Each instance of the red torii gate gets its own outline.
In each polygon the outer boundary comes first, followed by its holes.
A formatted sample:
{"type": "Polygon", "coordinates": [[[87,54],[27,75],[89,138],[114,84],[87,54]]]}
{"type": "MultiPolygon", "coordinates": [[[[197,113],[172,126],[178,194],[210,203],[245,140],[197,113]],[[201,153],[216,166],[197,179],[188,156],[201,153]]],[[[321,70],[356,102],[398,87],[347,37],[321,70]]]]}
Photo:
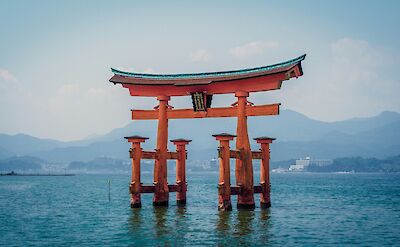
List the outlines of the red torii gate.
{"type": "Polygon", "coordinates": [[[275,139],[267,137],[254,138],[261,146],[261,151],[251,151],[248,134],[247,121],[247,116],[255,116],[278,115],[280,103],[275,104],[254,106],[247,98],[250,92],[256,92],[280,89],[282,82],[291,78],[303,75],[301,63],[305,58],[305,54],[297,58],[284,62],[272,65],[248,69],[219,72],[184,74],[147,74],[126,72],[115,69],[111,69],[114,75],[109,81],[115,84],[122,84],[123,88],[128,88],[131,96],[143,96],[156,97],[160,104],[152,110],[132,110],[132,120],[143,120],[158,119],[157,143],[155,151],[142,151],[140,144],[149,138],[137,136],[125,137],[132,145],[130,152],[132,163],[132,179],[130,187],[131,197],[131,207],[141,207],[140,193],[154,193],[153,206],[168,206],[169,192],[177,192],[177,204],[186,204],[186,180],[185,169],[186,151],[185,146],[191,141],[183,139],[171,140],[177,147],[177,152],[169,152],[167,148],[168,140],[168,119],[224,117],[237,117],[237,131],[236,136],[224,133],[214,136],[220,143],[219,151],[220,165],[219,196],[219,208],[223,210],[231,210],[230,195],[238,195],[237,208],[255,208],[254,193],[261,193],[260,199],[261,207],[270,207],[269,156],[269,144],[275,139]],[[150,159],[155,159],[154,176],[154,185],[142,185],[140,181],[140,162],[141,158],[150,159]],[[238,100],[229,107],[211,108],[212,95],[234,93],[238,100]],[[171,96],[187,96],[192,95],[193,109],[174,109],[168,103],[171,96]],[[173,185],[167,185],[167,159],[177,159],[177,183],[173,185]],[[254,187],[252,159],[261,159],[261,172],[260,185],[254,187]],[[236,158],[235,174],[236,178],[236,186],[230,186],[229,163],[230,158],[236,158]],[[228,142],[236,137],[236,150],[230,150],[228,142]]]}

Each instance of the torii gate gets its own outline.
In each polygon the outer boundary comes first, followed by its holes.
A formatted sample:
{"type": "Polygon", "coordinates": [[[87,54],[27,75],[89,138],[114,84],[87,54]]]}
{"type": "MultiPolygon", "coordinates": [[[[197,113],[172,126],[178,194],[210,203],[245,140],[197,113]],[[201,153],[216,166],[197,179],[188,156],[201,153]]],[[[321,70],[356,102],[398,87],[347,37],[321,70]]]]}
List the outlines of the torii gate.
{"type": "Polygon", "coordinates": [[[186,204],[186,180],[185,169],[186,151],[185,146],[191,141],[183,139],[170,140],[177,146],[177,152],[171,152],[167,151],[168,135],[168,119],[227,117],[237,117],[237,136],[224,133],[213,136],[220,141],[219,153],[220,163],[219,196],[219,210],[231,210],[230,195],[238,195],[237,208],[255,208],[254,193],[260,193],[260,203],[263,208],[270,206],[269,157],[269,145],[275,138],[264,137],[254,138],[261,146],[261,152],[251,151],[248,133],[247,122],[247,116],[257,116],[278,115],[280,104],[275,104],[254,106],[247,98],[250,92],[256,92],[280,89],[282,82],[303,75],[301,63],[305,58],[305,54],[297,58],[284,62],[272,65],[248,69],[218,72],[183,74],[147,74],[126,72],[111,68],[114,75],[109,81],[115,84],[122,84],[123,88],[128,88],[131,96],[141,96],[156,97],[160,104],[152,110],[132,110],[132,120],[151,120],[158,119],[157,143],[155,151],[142,151],[140,144],[149,138],[137,136],[125,137],[133,145],[130,151],[132,162],[132,179],[130,187],[131,197],[131,207],[141,207],[140,193],[154,193],[153,206],[168,206],[169,192],[177,192],[177,204],[186,204]],[[140,158],[155,159],[154,176],[154,185],[143,185],[140,181],[140,158]],[[211,108],[212,97],[215,94],[227,94],[234,93],[238,100],[229,107],[211,108]],[[172,96],[188,96],[192,96],[193,109],[175,109],[167,103],[172,96]],[[177,183],[173,185],[168,185],[167,178],[167,159],[177,159],[177,183]],[[261,177],[259,186],[254,186],[253,175],[252,159],[261,159],[261,177]],[[236,158],[235,174],[236,178],[236,186],[230,186],[229,159],[236,158]],[[236,136],[236,150],[230,150],[228,142],[236,136]]]}

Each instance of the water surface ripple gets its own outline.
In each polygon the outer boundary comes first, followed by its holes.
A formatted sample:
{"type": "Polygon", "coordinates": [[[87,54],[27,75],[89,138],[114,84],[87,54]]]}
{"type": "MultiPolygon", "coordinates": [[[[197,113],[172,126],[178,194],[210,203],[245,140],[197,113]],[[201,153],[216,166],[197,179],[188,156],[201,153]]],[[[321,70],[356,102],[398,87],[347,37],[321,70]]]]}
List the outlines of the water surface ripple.
{"type": "MultiPolygon", "coordinates": [[[[308,174],[272,174],[272,208],[268,210],[237,211],[235,206],[233,212],[217,212],[217,174],[188,174],[188,205],[183,208],[176,207],[174,199],[175,194],[171,193],[169,208],[154,208],[151,204],[152,195],[143,195],[142,209],[129,209],[128,185],[130,177],[126,175],[79,175],[72,177],[0,177],[0,245],[5,246],[169,246],[195,245],[292,246],[394,246],[400,244],[400,174],[308,174]],[[111,178],[111,201],[108,200],[108,182],[111,178]]],[[[151,177],[146,175],[143,180],[150,183],[151,177]]]]}

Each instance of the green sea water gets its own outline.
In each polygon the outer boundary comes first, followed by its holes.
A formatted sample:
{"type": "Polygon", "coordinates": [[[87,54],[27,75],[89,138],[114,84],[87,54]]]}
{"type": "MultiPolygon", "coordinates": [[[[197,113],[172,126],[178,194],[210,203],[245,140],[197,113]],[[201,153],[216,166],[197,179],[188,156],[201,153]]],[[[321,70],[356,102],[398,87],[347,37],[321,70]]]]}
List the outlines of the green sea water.
{"type": "MultiPolygon", "coordinates": [[[[178,208],[175,203],[175,193],[170,193],[170,206],[166,208],[153,208],[150,195],[143,195],[141,209],[130,209],[129,204],[128,184],[130,179],[129,175],[80,175],[69,177],[18,177],[0,176],[0,246],[186,246],[190,245],[201,246],[327,246],[400,246],[400,174],[271,174],[272,194],[272,206],[269,210],[237,211],[235,205],[232,212],[217,212],[217,186],[218,174],[188,174],[188,205],[183,208],[178,208]],[[108,180],[111,180],[110,201],[108,195],[108,180]]],[[[151,175],[144,175],[143,182],[151,182],[151,175]]]]}

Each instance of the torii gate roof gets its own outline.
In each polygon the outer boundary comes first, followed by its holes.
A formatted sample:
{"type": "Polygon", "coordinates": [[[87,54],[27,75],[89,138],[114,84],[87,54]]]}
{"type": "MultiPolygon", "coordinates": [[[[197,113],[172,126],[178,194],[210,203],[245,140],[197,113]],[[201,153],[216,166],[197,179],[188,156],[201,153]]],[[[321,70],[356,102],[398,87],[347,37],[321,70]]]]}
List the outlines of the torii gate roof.
{"type": "Polygon", "coordinates": [[[280,88],[281,82],[290,78],[302,76],[303,74],[301,63],[305,58],[305,54],[301,56],[284,62],[271,65],[247,69],[215,72],[179,74],[147,74],[130,72],[126,72],[112,68],[111,71],[115,74],[109,81],[115,84],[120,84],[129,89],[132,96],[157,96],[161,95],[172,96],[180,96],[187,95],[194,92],[205,92],[209,94],[215,94],[234,93],[238,91],[245,91],[249,92],[266,91],[280,88]]]}

